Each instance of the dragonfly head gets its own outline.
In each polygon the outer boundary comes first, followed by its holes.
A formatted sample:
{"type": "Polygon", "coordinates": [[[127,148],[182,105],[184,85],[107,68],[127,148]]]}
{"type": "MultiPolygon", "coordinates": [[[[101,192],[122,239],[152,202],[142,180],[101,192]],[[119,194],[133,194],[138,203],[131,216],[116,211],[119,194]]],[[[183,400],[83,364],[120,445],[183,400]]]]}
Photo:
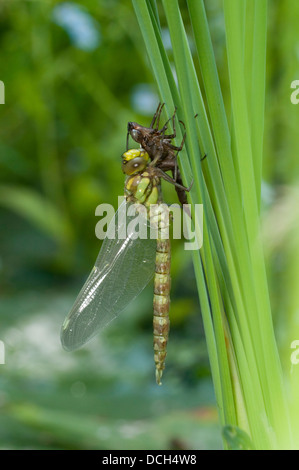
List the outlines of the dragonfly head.
{"type": "Polygon", "coordinates": [[[131,149],[125,152],[122,156],[122,171],[127,175],[132,175],[137,174],[143,171],[147,166],[150,160],[148,153],[144,149],[140,148],[141,149],[131,149]]]}

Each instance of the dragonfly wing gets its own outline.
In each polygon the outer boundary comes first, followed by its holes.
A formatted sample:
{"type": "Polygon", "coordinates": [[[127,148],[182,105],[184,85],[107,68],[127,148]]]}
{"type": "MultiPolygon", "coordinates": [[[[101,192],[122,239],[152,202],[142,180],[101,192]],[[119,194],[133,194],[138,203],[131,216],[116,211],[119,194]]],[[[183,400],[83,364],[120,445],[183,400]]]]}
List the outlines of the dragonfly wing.
{"type": "MultiPolygon", "coordinates": [[[[69,351],[77,349],[86,343],[102,328],[112,321],[144,288],[153,276],[155,268],[155,260],[156,240],[136,238],[134,227],[127,227],[127,235],[125,239],[118,238],[125,224],[130,221],[126,214],[127,203],[123,202],[110,224],[94,267],[79,294],[70,312],[63,323],[61,334],[62,346],[69,351]],[[115,238],[109,238],[113,233],[115,228],[115,238]]],[[[144,224],[147,225],[147,219],[142,219],[144,224]]]]}

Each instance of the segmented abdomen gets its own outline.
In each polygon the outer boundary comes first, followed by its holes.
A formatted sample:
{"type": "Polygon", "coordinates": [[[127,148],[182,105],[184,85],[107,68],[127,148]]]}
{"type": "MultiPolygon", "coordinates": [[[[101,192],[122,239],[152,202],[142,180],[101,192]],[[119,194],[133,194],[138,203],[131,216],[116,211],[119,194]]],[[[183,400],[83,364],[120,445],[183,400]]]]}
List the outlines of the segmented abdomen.
{"type": "Polygon", "coordinates": [[[170,296],[170,286],[171,282],[170,275],[170,261],[171,257],[170,250],[170,240],[157,238],[156,263],[154,282],[154,300],[153,304],[154,310],[153,315],[154,343],[154,356],[156,367],[156,380],[157,384],[161,385],[161,379],[165,366],[166,350],[169,333],[169,329],[170,323],[169,318],[170,296]]]}
{"type": "Polygon", "coordinates": [[[169,220],[169,210],[166,204],[162,203],[160,197],[160,177],[151,177],[147,170],[141,174],[129,176],[126,181],[125,187],[127,200],[131,202],[137,202],[144,205],[147,208],[151,229],[154,229],[157,238],[156,263],[154,282],[153,322],[154,336],[154,357],[156,368],[156,380],[157,384],[161,385],[161,379],[165,366],[166,350],[169,333],[170,279],[170,259],[169,220]]]}

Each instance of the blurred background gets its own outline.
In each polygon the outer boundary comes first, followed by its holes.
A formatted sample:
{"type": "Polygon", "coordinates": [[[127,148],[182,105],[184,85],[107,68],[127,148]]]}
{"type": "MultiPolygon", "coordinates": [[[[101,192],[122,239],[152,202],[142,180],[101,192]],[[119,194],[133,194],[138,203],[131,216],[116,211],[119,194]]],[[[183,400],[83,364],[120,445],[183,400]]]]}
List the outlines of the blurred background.
{"type": "MultiPolygon", "coordinates": [[[[72,2],[0,0],[0,79],[5,83],[5,104],[0,106],[0,339],[5,345],[5,364],[0,365],[0,448],[127,449],[220,449],[222,443],[190,252],[184,251],[182,241],[174,240],[172,244],[172,278],[171,329],[166,368],[162,388],[155,384],[152,344],[152,289],[151,285],[106,329],[82,349],[73,353],[64,352],[60,343],[61,325],[93,265],[101,245],[95,236],[95,207],[102,203],[111,203],[117,209],[117,197],[123,193],[124,178],[120,166],[120,156],[125,149],[127,121],[135,121],[148,126],[159,100],[130,0],[89,0],[72,2]]],[[[299,277],[298,214],[298,143],[299,107],[290,103],[291,82],[299,77],[299,45],[296,26],[299,10],[295,0],[269,3],[269,19],[265,151],[262,211],[263,232],[275,326],[284,369],[289,370],[290,341],[294,340],[294,327],[298,327],[299,296],[297,288],[299,277]]],[[[225,31],[220,0],[209,0],[206,5],[223,92],[229,110],[229,90],[225,50],[225,31]]],[[[177,202],[173,188],[166,184],[164,188],[167,202],[177,202]]],[[[163,39],[171,57],[168,29],[163,28],[163,39]]],[[[183,14],[192,39],[185,2],[181,2],[183,14]]]]}

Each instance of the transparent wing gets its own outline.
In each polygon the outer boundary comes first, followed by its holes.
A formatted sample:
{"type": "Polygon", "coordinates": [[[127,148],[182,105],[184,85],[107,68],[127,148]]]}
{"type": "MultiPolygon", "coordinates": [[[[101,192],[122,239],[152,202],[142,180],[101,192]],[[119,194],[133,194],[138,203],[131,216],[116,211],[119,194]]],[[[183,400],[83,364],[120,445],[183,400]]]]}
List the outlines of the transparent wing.
{"type": "MultiPolygon", "coordinates": [[[[110,223],[94,267],[79,294],[70,312],[64,321],[61,332],[61,341],[64,348],[69,351],[77,349],[88,341],[102,328],[112,321],[144,288],[153,276],[155,268],[155,260],[156,240],[136,238],[135,227],[130,227],[130,219],[126,214],[127,203],[124,201],[110,223]],[[125,239],[118,238],[127,222],[127,235],[125,239]],[[114,227],[116,236],[113,240],[109,238],[114,233],[114,227]]],[[[138,222],[147,225],[147,221],[144,217],[138,222]]]]}

